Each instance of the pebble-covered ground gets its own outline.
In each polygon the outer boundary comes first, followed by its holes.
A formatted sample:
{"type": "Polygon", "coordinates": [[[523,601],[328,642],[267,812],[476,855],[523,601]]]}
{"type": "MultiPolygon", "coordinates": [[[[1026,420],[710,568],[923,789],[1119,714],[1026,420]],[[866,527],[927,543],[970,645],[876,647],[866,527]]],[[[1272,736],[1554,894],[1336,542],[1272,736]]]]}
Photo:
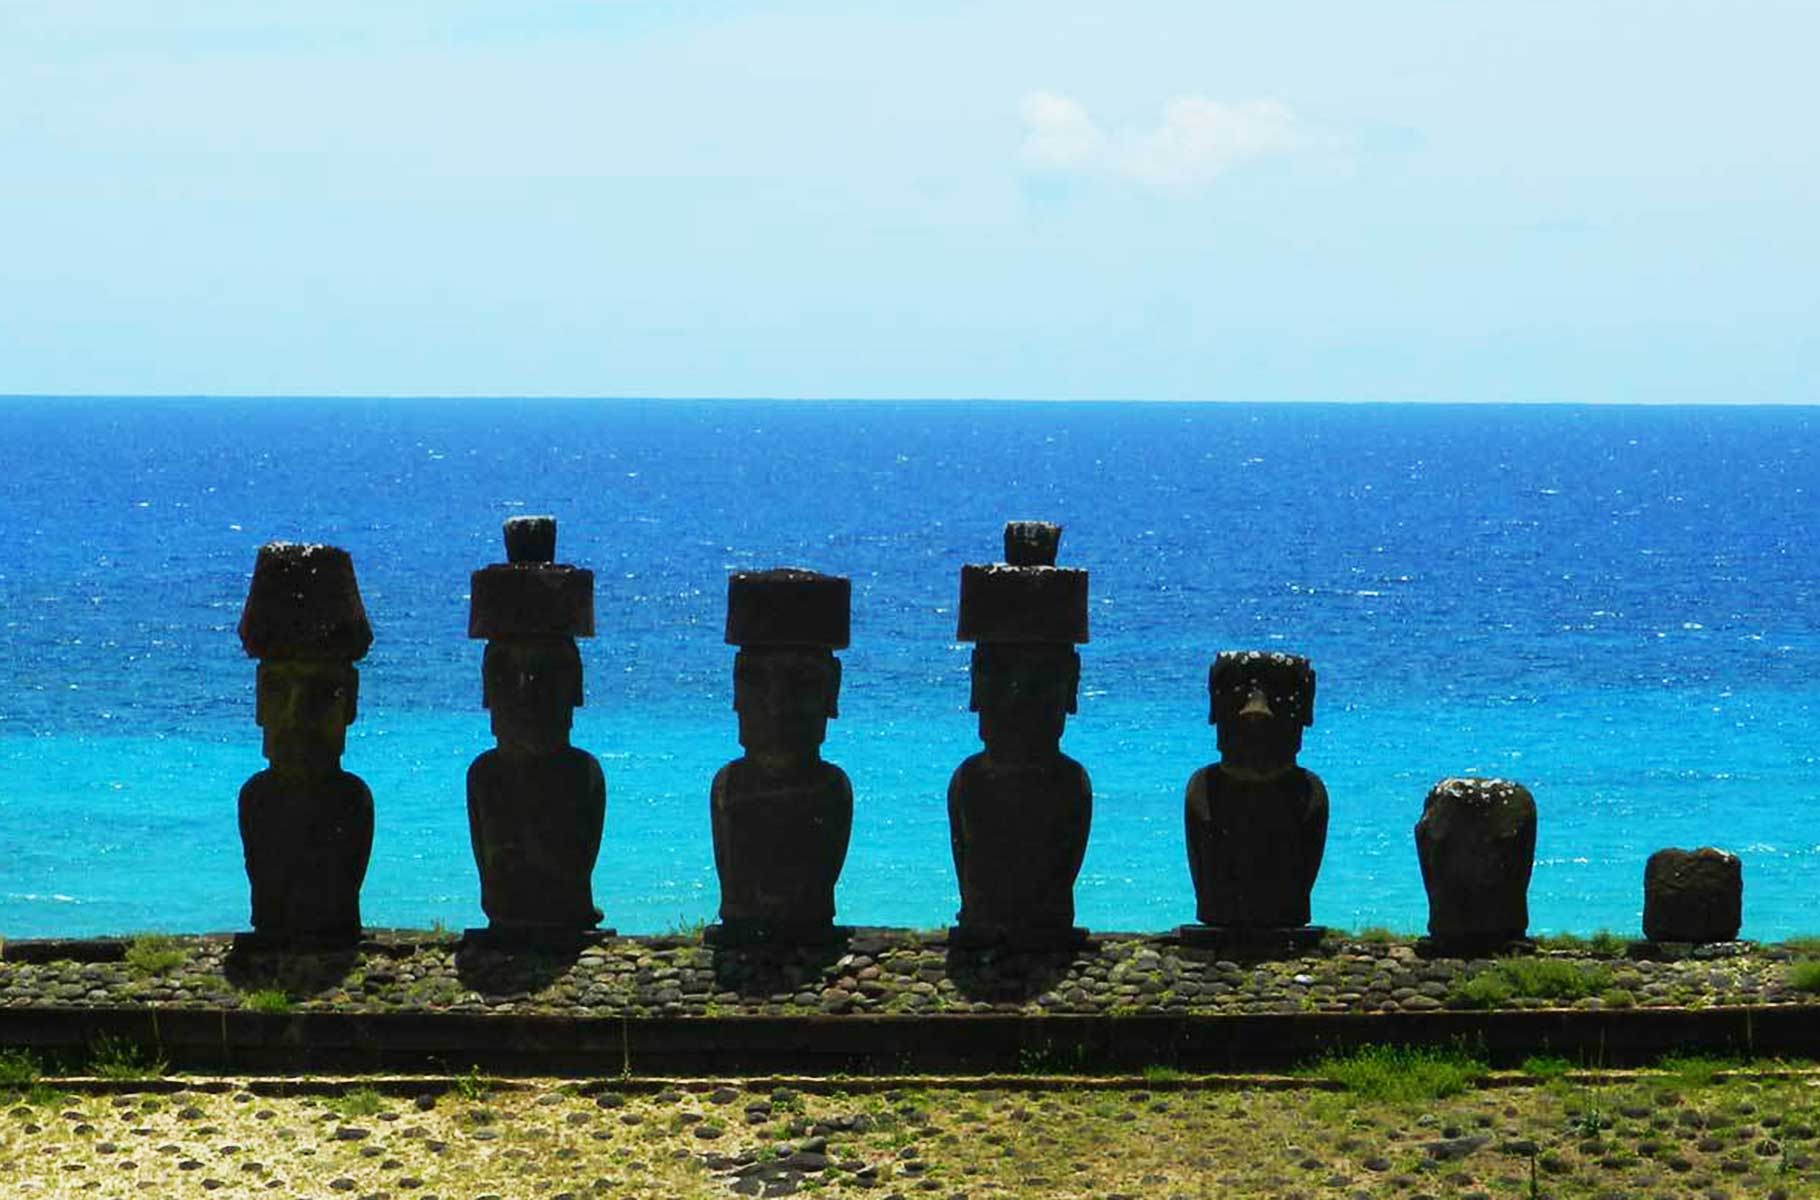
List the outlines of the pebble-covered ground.
{"type": "Polygon", "coordinates": [[[1596,957],[1587,947],[1545,951],[1532,961],[1570,966],[1569,990],[1546,996],[1519,982],[1500,996],[1495,979],[1505,967],[1490,959],[1424,959],[1410,942],[1333,937],[1298,957],[1246,963],[1160,937],[1105,934],[1077,951],[1018,953],[952,951],[941,937],[900,931],[860,931],[848,941],[822,950],[720,949],[690,938],[608,939],[567,954],[465,947],[451,936],[395,934],[372,939],[353,952],[301,955],[241,954],[224,938],[139,938],[119,961],[22,961],[17,943],[0,959],[0,1005],[15,1007],[142,1004],[232,1009],[374,1011],[408,1009],[503,1013],[559,1013],[581,1016],[999,1012],[1093,1014],[1425,1011],[1448,1007],[1698,1007],[1812,1002],[1814,995],[1799,985],[1800,948],[1748,946],[1673,962],[1596,957]]]}
{"type": "Polygon", "coordinates": [[[499,1089],[477,1079],[431,1094],[385,1096],[356,1084],[335,1095],[280,1098],[241,1090],[69,1095],[45,1086],[13,1092],[0,1112],[0,1176],[6,1196],[347,1197],[351,1200],[578,1200],[600,1196],[714,1198],[808,1194],[959,1200],[1032,1196],[1135,1200],[1220,1197],[1224,1200],[1489,1200],[1500,1197],[1789,1200],[1820,1195],[1820,1082],[1814,1078],[1715,1080],[1669,1075],[1615,1083],[1552,1082],[1475,1088],[1444,1098],[1392,1100],[1313,1090],[1034,1088],[888,1090],[863,1094],[699,1082],[653,1094],[589,1093],[544,1082],[499,1089]]]}

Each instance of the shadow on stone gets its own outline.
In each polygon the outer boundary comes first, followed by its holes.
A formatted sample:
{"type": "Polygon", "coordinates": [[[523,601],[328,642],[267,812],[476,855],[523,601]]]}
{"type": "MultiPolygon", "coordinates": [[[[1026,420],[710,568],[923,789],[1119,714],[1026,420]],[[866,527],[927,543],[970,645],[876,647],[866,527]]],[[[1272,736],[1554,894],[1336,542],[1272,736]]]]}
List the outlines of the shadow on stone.
{"type": "Polygon", "coordinates": [[[1076,947],[1023,947],[1006,944],[994,946],[950,942],[946,957],[946,971],[956,990],[969,1001],[989,1003],[1024,1002],[1051,990],[1067,976],[1076,959],[1076,951],[1087,946],[1084,940],[1076,947]]]}
{"type": "Polygon", "coordinates": [[[844,939],[798,944],[772,940],[722,941],[709,947],[716,991],[732,992],[746,999],[783,997],[787,999],[805,991],[821,993],[836,963],[849,953],[849,942],[844,939]]]}
{"type": "Polygon", "coordinates": [[[223,975],[232,986],[243,993],[277,988],[293,998],[316,995],[342,986],[362,958],[358,946],[314,947],[260,941],[243,937],[237,939],[224,958],[223,975]]]}
{"type": "Polygon", "coordinates": [[[532,994],[549,986],[569,973],[575,966],[585,948],[599,939],[573,935],[563,939],[551,938],[513,941],[493,931],[469,931],[453,956],[457,975],[464,987],[493,998],[532,994]]]}

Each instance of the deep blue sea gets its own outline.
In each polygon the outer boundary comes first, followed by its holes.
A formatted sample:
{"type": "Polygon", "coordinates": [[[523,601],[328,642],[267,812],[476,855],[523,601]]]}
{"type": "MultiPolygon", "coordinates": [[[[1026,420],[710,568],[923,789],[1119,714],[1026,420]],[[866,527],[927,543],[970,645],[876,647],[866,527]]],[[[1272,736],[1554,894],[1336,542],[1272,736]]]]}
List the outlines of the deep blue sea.
{"type": "Polygon", "coordinates": [[[854,609],[841,709],[824,749],[854,780],[856,824],[838,900],[842,921],[927,927],[949,923],[957,905],[943,802],[949,771],[977,746],[954,610],[960,565],[999,558],[1003,520],[1040,517],[1064,524],[1061,562],[1090,569],[1093,636],[1064,746],[1093,776],[1096,818],[1077,894],[1080,920],[1099,929],[1168,929],[1194,915],[1180,828],[1184,781],[1214,755],[1204,672],[1219,648],[1281,648],[1310,655],[1320,676],[1317,712],[1301,760],[1328,782],[1333,817],[1313,915],[1326,924],[1420,930],[1427,916],[1411,835],[1428,786],[1448,774],[1499,774],[1528,783],[1540,809],[1532,930],[1637,930],[1644,858],[1660,846],[1722,845],[1744,857],[1746,936],[1820,931],[1820,613],[1814,540],[1820,409],[930,403],[347,401],[303,400],[0,400],[0,936],[244,929],[248,903],[234,811],[239,784],[261,766],[252,669],[234,633],[258,545],[272,539],[330,541],[351,550],[375,636],[344,761],[375,793],[377,832],[362,906],[369,925],[482,924],[465,820],[465,764],[491,743],[480,695],[481,646],[464,638],[469,571],[502,558],[499,523],[515,513],[557,514],[560,558],[596,571],[598,638],[581,644],[588,685],[574,740],[601,758],[610,792],[595,898],[621,932],[652,932],[714,916],[717,903],[707,812],[708,781],[737,748],[722,624],[728,571],[795,564],[852,577],[854,609]]]}

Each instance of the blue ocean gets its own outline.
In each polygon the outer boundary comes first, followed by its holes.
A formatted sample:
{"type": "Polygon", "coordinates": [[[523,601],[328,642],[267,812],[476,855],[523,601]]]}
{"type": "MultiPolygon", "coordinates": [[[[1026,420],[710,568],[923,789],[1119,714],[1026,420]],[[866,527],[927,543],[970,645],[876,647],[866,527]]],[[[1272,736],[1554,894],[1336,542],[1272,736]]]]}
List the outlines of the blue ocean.
{"type": "Polygon", "coordinates": [[[958,907],[943,803],[949,771],[977,746],[955,610],[960,565],[997,560],[1006,518],[1061,522],[1061,563],[1090,569],[1092,636],[1064,746],[1092,775],[1096,816],[1077,895],[1080,920],[1098,929],[1159,930],[1193,919],[1180,816],[1185,780],[1215,755],[1204,673],[1220,648],[1278,648],[1310,655],[1320,679],[1301,762],[1326,779],[1333,816],[1313,914],[1323,924],[1421,930],[1427,917],[1411,833],[1429,786],[1449,774],[1505,775],[1528,784],[1540,809],[1532,930],[1638,930],[1644,858],[1657,847],[1720,845],[1744,858],[1746,937],[1820,931],[1820,615],[1814,539],[1820,409],[695,401],[0,400],[0,936],[244,929],[249,905],[234,812],[239,785],[262,766],[252,667],[234,633],[258,545],[271,539],[329,541],[351,551],[375,636],[344,761],[375,793],[376,837],[362,905],[369,926],[482,924],[465,816],[465,765],[492,742],[480,698],[481,645],[465,639],[469,572],[503,557],[500,521],[517,513],[557,514],[560,558],[595,570],[598,637],[582,644],[588,691],[573,737],[602,760],[610,793],[595,899],[621,932],[656,932],[714,917],[717,902],[706,802],[711,775],[738,751],[723,623],[727,572],[793,564],[852,577],[854,611],[841,706],[824,751],[853,778],[857,818],[837,903],[846,923],[939,927],[958,907]]]}

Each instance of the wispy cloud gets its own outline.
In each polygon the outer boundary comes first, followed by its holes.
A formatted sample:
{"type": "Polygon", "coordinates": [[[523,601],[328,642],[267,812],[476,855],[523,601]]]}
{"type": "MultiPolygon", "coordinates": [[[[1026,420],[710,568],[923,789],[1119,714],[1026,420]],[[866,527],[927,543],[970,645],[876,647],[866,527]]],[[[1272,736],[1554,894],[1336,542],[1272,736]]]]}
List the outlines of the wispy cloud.
{"type": "Polygon", "coordinates": [[[1104,132],[1083,105],[1068,96],[1044,90],[1027,93],[1019,105],[1025,132],[1019,155],[1026,166],[1037,171],[1089,173],[1127,178],[1162,190],[1202,185],[1249,162],[1292,151],[1307,141],[1305,126],[1292,109],[1271,98],[1228,103],[1188,94],[1169,101],[1154,128],[1104,132]]]}

